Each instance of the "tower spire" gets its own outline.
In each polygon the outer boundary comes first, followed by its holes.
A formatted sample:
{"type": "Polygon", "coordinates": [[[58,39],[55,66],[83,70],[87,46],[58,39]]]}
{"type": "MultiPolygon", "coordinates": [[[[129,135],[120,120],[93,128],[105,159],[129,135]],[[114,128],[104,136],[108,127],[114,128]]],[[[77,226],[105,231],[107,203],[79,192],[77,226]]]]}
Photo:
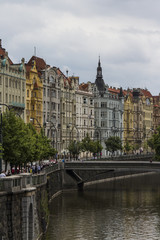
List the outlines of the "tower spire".
{"type": "Polygon", "coordinates": [[[99,58],[97,70],[97,78],[103,78],[102,73],[102,69],[100,59],[100,55],[99,58]]]}
{"type": "Polygon", "coordinates": [[[105,85],[102,74],[102,69],[100,60],[100,56],[99,55],[98,67],[97,68],[97,72],[95,84],[96,84],[98,89],[100,92],[104,92],[105,90],[105,85]]]}

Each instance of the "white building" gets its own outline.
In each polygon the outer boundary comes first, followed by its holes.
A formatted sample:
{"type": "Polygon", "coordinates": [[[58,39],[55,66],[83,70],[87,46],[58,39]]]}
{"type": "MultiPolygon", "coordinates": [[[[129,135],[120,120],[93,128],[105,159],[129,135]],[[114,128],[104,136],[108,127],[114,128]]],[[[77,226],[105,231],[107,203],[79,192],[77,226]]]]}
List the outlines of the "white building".
{"type": "Polygon", "coordinates": [[[105,150],[105,142],[109,136],[119,136],[122,140],[123,129],[122,131],[123,115],[123,103],[124,99],[123,98],[122,89],[110,88],[104,82],[102,74],[102,71],[100,59],[99,60],[97,70],[97,74],[96,79],[94,84],[92,84],[92,90],[94,94],[94,99],[95,121],[95,138],[99,139],[103,148],[102,153],[102,157],[108,156],[109,153],[105,150]]]}

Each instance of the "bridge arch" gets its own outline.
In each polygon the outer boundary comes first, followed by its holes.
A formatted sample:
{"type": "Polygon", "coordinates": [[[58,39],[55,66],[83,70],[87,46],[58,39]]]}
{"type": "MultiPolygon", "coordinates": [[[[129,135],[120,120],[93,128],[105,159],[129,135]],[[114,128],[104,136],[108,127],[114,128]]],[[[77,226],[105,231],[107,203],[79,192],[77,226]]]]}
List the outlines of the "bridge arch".
{"type": "Polygon", "coordinates": [[[27,195],[22,198],[22,240],[33,240],[34,238],[34,208],[35,196],[35,192],[29,192],[31,193],[27,193],[27,195]]]}

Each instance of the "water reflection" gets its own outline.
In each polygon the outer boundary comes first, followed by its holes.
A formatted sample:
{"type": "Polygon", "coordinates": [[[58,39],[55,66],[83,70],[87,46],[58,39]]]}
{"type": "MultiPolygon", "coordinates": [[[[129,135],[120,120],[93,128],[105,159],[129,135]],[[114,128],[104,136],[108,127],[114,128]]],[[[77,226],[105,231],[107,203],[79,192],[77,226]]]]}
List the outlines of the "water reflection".
{"type": "Polygon", "coordinates": [[[109,182],[88,187],[84,192],[68,192],[54,199],[50,208],[50,222],[47,234],[46,235],[43,240],[91,240],[95,239],[102,240],[123,240],[121,239],[139,240],[160,239],[160,175],[156,174],[140,177],[109,182]]]}

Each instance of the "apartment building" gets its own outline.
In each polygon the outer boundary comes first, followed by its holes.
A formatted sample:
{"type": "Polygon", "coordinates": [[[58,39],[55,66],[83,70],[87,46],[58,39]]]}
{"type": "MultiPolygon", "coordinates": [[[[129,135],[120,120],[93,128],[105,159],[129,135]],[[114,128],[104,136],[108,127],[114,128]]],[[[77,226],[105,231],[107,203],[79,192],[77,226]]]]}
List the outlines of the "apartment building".
{"type": "Polygon", "coordinates": [[[1,109],[2,113],[6,110],[6,106],[9,106],[13,108],[17,114],[21,116],[24,121],[25,119],[25,113],[24,108],[25,110],[25,106],[26,80],[26,70],[24,62],[24,58],[22,58],[21,63],[16,64],[12,62],[13,61],[9,58],[8,53],[2,46],[2,42],[0,39],[0,104],[2,104],[1,109]]]}

